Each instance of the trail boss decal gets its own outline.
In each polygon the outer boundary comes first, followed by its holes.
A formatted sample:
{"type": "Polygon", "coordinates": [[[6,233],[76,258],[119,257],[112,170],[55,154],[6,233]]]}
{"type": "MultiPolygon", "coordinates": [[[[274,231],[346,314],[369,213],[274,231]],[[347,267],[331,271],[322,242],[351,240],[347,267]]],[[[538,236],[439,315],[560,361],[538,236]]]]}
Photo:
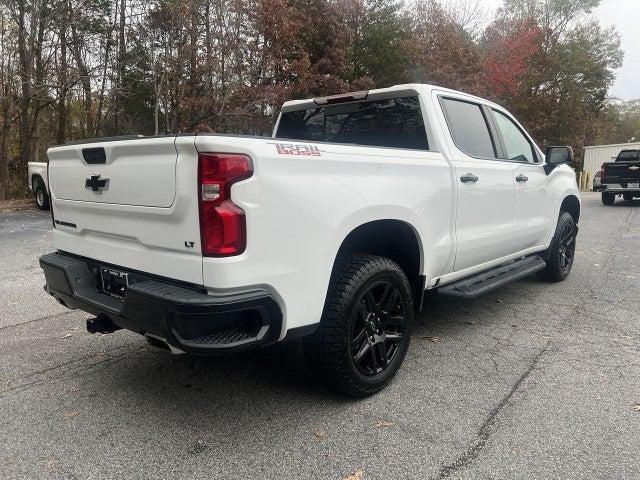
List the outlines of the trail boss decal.
{"type": "Polygon", "coordinates": [[[313,156],[317,157],[321,156],[325,151],[320,149],[314,145],[299,144],[295,144],[275,142],[268,142],[275,145],[278,155],[305,156],[313,156]]]}

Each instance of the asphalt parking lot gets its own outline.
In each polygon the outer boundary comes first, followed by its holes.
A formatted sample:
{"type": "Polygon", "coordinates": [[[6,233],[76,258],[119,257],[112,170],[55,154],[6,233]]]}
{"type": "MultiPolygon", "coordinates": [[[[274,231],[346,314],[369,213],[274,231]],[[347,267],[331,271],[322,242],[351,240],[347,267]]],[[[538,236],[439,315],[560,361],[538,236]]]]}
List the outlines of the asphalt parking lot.
{"type": "Polygon", "coordinates": [[[0,478],[102,478],[341,479],[350,476],[363,479],[490,478],[640,478],[640,202],[603,207],[597,194],[584,194],[575,268],[566,283],[550,285],[529,278],[475,301],[438,298],[431,300],[415,331],[408,356],[395,382],[374,398],[349,402],[324,391],[312,382],[296,342],[230,357],[210,359],[175,356],[149,346],[143,338],[123,330],[110,335],[89,335],[84,328],[86,313],[65,310],[42,290],[44,280],[36,258],[52,250],[49,214],[36,211],[0,213],[0,478]]]}

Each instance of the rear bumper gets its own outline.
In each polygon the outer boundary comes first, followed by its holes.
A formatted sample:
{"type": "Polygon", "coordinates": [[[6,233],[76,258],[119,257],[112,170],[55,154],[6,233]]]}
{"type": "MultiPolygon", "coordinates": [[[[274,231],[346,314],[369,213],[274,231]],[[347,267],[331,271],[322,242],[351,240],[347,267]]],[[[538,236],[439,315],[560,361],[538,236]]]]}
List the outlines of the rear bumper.
{"type": "Polygon", "coordinates": [[[628,183],[604,183],[601,186],[601,190],[610,193],[620,194],[625,193],[640,193],[640,188],[636,187],[630,188],[629,183],[634,183],[633,181],[628,183]]]}
{"type": "Polygon", "coordinates": [[[45,290],[69,308],[82,310],[94,315],[105,315],[118,326],[138,333],[162,339],[175,349],[190,353],[205,354],[216,354],[241,350],[273,343],[279,339],[282,327],[282,313],[278,304],[268,292],[258,289],[249,292],[209,295],[194,286],[179,285],[167,280],[142,274],[135,273],[135,283],[131,283],[122,299],[105,294],[97,288],[99,272],[94,261],[59,253],[47,254],[40,258],[40,265],[44,270],[46,281],[45,290]]]}

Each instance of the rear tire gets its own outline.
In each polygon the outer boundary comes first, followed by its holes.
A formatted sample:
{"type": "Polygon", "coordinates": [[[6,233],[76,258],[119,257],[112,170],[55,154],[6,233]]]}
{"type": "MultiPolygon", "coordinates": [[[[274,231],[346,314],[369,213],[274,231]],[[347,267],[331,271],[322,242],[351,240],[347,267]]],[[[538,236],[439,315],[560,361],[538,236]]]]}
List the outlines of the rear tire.
{"type": "Polygon", "coordinates": [[[47,191],[42,181],[36,178],[35,182],[34,193],[37,205],[40,210],[49,210],[49,199],[47,191]]]}
{"type": "Polygon", "coordinates": [[[609,206],[614,204],[615,202],[615,195],[610,193],[604,192],[602,192],[601,196],[603,205],[605,205],[609,206]]]}
{"type": "Polygon", "coordinates": [[[547,264],[545,268],[537,273],[538,278],[543,281],[560,282],[567,278],[571,270],[574,258],[576,241],[577,229],[574,221],[571,215],[567,212],[561,212],[554,236],[549,247],[542,255],[547,264]]]}
{"type": "Polygon", "coordinates": [[[304,352],[310,370],[328,388],[352,397],[360,398],[369,396],[383,389],[392,379],[402,364],[408,348],[414,313],[412,291],[406,275],[397,264],[386,258],[369,255],[351,255],[336,262],[332,274],[321,321],[316,331],[304,339],[304,352]]]}

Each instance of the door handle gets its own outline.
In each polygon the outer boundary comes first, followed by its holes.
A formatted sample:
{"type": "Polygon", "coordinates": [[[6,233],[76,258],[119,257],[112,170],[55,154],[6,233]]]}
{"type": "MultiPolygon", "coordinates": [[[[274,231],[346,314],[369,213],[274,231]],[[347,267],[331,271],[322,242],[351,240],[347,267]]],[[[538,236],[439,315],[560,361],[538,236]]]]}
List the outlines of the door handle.
{"type": "Polygon", "coordinates": [[[460,177],[461,182],[464,183],[473,183],[477,182],[479,178],[476,176],[470,173],[468,173],[460,177]]]}
{"type": "Polygon", "coordinates": [[[528,177],[525,176],[521,174],[516,177],[516,181],[520,183],[523,183],[528,181],[528,177]]]}

